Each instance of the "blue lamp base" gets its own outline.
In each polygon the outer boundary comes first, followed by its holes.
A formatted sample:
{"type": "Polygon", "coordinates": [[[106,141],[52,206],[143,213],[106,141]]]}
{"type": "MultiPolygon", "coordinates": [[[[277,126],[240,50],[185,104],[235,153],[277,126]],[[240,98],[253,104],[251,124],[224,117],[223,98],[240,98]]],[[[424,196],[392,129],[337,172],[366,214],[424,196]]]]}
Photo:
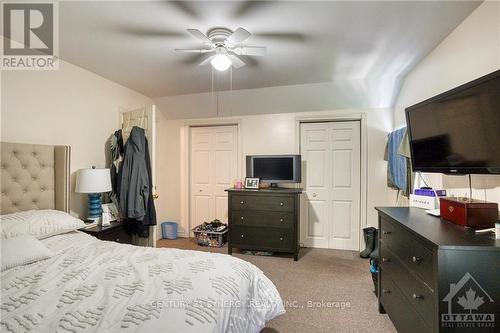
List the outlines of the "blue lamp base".
{"type": "Polygon", "coordinates": [[[98,220],[102,215],[102,209],[101,204],[102,202],[100,193],[92,193],[88,194],[88,219],[91,220],[98,220]]]}

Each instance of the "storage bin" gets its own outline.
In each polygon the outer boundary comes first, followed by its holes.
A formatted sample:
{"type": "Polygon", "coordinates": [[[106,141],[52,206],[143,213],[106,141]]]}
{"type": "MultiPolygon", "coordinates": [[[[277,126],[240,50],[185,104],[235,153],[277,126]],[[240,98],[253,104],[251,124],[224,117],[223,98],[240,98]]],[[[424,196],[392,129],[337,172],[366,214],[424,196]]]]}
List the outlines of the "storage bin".
{"type": "Polygon", "coordinates": [[[166,221],[168,222],[164,222],[161,224],[162,234],[162,238],[165,239],[175,239],[177,238],[177,234],[178,224],[174,222],[166,221]]]}

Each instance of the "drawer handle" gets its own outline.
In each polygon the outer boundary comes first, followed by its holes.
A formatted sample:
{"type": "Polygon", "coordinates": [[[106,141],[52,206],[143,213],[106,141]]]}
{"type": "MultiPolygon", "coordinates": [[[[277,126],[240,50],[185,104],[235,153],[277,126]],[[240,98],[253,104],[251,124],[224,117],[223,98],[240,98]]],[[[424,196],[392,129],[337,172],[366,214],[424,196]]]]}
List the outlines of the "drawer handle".
{"type": "Polygon", "coordinates": [[[382,262],[390,262],[390,259],[388,258],[382,258],[382,262]]]}
{"type": "Polygon", "coordinates": [[[280,202],[280,206],[284,206],[284,203],[282,202],[280,202]]]}
{"type": "Polygon", "coordinates": [[[241,216],[241,220],[244,220],[244,218],[245,217],[241,216]]]}
{"type": "Polygon", "coordinates": [[[244,201],[240,201],[240,204],[244,204],[244,201]]]}
{"type": "Polygon", "coordinates": [[[391,291],[386,289],[384,289],[381,291],[385,294],[387,294],[391,293],[391,291]]]}
{"type": "Polygon", "coordinates": [[[382,233],[385,235],[390,235],[391,233],[391,231],[383,231],[382,233]]]}
{"type": "Polygon", "coordinates": [[[241,238],[244,238],[244,236],[245,235],[241,234],[241,238]]]}
{"type": "Polygon", "coordinates": [[[117,237],[115,241],[118,242],[121,240],[118,238],[117,237]]]}
{"type": "Polygon", "coordinates": [[[283,237],[280,237],[280,241],[283,241],[283,237]]]}
{"type": "Polygon", "coordinates": [[[416,263],[420,262],[422,259],[418,257],[414,256],[413,255],[412,260],[415,264],[416,263]]]}
{"type": "Polygon", "coordinates": [[[423,296],[421,295],[413,294],[413,298],[417,300],[422,300],[423,298],[423,296]]]}
{"type": "Polygon", "coordinates": [[[280,222],[283,223],[284,221],[284,219],[282,218],[280,218],[280,222]]]}

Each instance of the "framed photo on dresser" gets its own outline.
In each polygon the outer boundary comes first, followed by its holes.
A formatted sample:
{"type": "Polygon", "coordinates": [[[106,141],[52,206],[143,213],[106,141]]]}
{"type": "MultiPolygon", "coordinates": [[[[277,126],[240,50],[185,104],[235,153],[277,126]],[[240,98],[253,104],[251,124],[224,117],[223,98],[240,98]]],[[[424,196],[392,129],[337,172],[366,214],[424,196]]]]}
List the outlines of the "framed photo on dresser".
{"type": "Polygon", "coordinates": [[[245,188],[248,189],[259,189],[260,178],[256,178],[246,177],[245,180],[245,188]]]}

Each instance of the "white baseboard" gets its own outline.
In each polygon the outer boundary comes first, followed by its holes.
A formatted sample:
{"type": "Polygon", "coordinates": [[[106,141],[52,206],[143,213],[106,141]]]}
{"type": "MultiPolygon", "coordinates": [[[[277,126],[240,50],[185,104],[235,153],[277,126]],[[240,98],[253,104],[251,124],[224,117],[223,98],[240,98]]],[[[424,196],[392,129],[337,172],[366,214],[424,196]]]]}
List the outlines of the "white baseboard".
{"type": "MultiPolygon", "coordinates": [[[[185,232],[178,232],[177,234],[178,238],[188,238],[188,235],[187,237],[185,232]]],[[[158,237],[160,237],[156,240],[160,240],[162,239],[162,235],[160,231],[158,234],[158,237]]]]}

